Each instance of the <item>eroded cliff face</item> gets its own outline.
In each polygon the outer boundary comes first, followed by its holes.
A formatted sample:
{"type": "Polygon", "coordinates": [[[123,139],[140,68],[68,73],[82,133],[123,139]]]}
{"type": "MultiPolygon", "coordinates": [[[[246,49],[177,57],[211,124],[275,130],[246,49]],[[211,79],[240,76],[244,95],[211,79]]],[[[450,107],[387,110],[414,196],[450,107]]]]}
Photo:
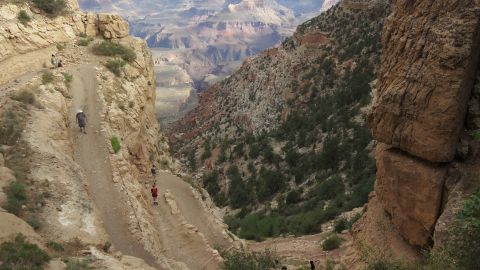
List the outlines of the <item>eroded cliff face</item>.
{"type": "MultiPolygon", "coordinates": [[[[91,266],[113,269],[154,269],[144,263],[162,265],[166,270],[178,265],[175,269],[182,269],[182,265],[166,258],[161,254],[163,248],[158,238],[160,234],[155,226],[147,189],[151,183],[148,172],[152,164],[156,163],[162,169],[175,171],[174,161],[169,156],[166,141],[155,118],[155,97],[153,64],[149,49],[143,41],[128,36],[128,24],[118,16],[109,14],[81,13],[75,1],[68,1],[68,12],[53,19],[27,3],[17,5],[5,3],[0,5],[0,132],[0,206],[17,213],[18,218],[0,209],[0,227],[5,228],[0,236],[2,242],[13,239],[17,233],[26,234],[29,240],[45,248],[48,241],[53,240],[64,245],[67,251],[74,244],[93,260],[91,266]],[[116,76],[104,66],[110,58],[93,55],[90,47],[79,45],[80,35],[87,35],[95,42],[112,40],[133,49],[137,58],[124,66],[120,77],[116,76]],[[109,222],[104,206],[94,199],[96,192],[103,196],[101,192],[110,193],[118,192],[119,202],[110,202],[122,210],[111,209],[107,211],[119,211],[126,220],[125,228],[109,222]],[[139,253],[134,255],[143,259],[118,254],[106,253],[98,249],[107,242],[113,242],[113,252],[121,250],[121,240],[117,246],[113,238],[124,238],[128,243],[130,233],[140,244],[139,253]],[[26,187],[27,197],[16,211],[9,202],[8,187],[13,183],[20,183],[26,187]],[[89,121],[88,135],[79,135],[75,122],[75,114],[78,109],[86,110],[89,121]],[[50,58],[53,52],[62,60],[64,68],[51,69],[50,58]],[[109,140],[114,136],[119,139],[122,149],[115,154],[109,140]],[[32,20],[23,24],[18,21],[17,16],[22,9],[32,20]],[[104,183],[105,191],[94,190],[92,181],[104,183]],[[143,249],[156,256],[150,261],[148,256],[142,256],[143,249]],[[112,235],[112,232],[124,232],[129,235],[112,235]],[[82,157],[85,148],[87,159],[82,157]],[[93,162],[98,166],[88,167],[93,162]],[[21,219],[30,221],[30,225],[21,219]]],[[[52,263],[58,266],[64,263],[59,260],[52,263]]]]}
{"type": "MultiPolygon", "coordinates": [[[[387,19],[382,38],[383,51],[376,98],[368,117],[369,126],[374,138],[379,142],[375,155],[377,167],[377,181],[365,219],[359,223],[361,227],[376,226],[365,221],[372,217],[374,210],[379,206],[389,215],[383,220],[390,224],[403,239],[412,246],[440,245],[447,236],[447,229],[453,220],[463,197],[474,180],[470,175],[478,163],[477,144],[470,135],[476,128],[478,101],[474,89],[477,82],[480,35],[480,3],[476,1],[433,0],[411,1],[396,1],[392,15],[387,19]]],[[[358,234],[364,239],[374,238],[365,230],[358,234]]]]}

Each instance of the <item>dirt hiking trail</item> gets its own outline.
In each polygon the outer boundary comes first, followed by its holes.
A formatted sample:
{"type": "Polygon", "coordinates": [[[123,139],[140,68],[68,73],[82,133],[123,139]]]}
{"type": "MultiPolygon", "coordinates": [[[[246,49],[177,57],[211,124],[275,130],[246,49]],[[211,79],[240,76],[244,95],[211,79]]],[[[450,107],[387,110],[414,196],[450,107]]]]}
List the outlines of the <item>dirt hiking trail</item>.
{"type": "MultiPolygon", "coordinates": [[[[141,258],[158,269],[162,269],[156,262],[155,257],[144,249],[142,244],[137,241],[129,230],[127,198],[118,192],[112,179],[112,171],[109,157],[110,153],[105,137],[101,130],[101,104],[98,100],[96,76],[96,70],[93,64],[85,64],[71,69],[74,79],[72,83],[72,91],[73,103],[70,111],[74,144],[74,159],[82,168],[85,174],[89,193],[94,203],[99,210],[105,228],[115,248],[125,254],[141,258]],[[81,108],[87,115],[86,135],[80,132],[75,120],[76,113],[81,108]]],[[[219,247],[225,250],[232,246],[232,240],[221,225],[214,221],[192,190],[192,186],[178,177],[166,172],[160,172],[155,179],[159,189],[159,205],[150,208],[153,214],[155,224],[163,248],[162,252],[170,261],[171,265],[174,269],[209,270],[216,270],[221,268],[217,257],[214,253],[212,247],[219,247]]]]}
{"type": "Polygon", "coordinates": [[[95,66],[91,65],[83,65],[71,70],[74,77],[72,84],[72,90],[73,102],[70,114],[72,118],[72,123],[76,123],[75,119],[75,115],[78,109],[82,109],[87,114],[87,134],[80,133],[77,124],[72,124],[72,130],[74,137],[74,159],[82,168],[85,174],[87,180],[89,193],[100,213],[105,228],[111,239],[113,245],[124,254],[141,258],[151,265],[157,267],[155,258],[144,249],[142,245],[135,240],[128,228],[128,212],[126,209],[126,200],[117,191],[114,185],[109,157],[109,151],[105,142],[105,137],[101,131],[100,114],[101,106],[97,99],[97,87],[95,66]]]}
{"type": "Polygon", "coordinates": [[[160,172],[157,176],[156,181],[159,191],[160,198],[158,206],[154,206],[155,212],[156,223],[159,228],[161,241],[166,256],[182,262],[190,269],[194,270],[213,269],[220,269],[219,263],[215,259],[211,251],[207,249],[207,242],[210,247],[220,248],[226,250],[232,247],[231,240],[228,235],[223,233],[223,229],[210,218],[207,215],[203,206],[193,193],[191,185],[179,178],[167,172],[160,172]],[[178,209],[172,210],[172,206],[167,202],[167,198],[174,203],[178,209]],[[204,237],[197,235],[199,231],[204,237]]]}

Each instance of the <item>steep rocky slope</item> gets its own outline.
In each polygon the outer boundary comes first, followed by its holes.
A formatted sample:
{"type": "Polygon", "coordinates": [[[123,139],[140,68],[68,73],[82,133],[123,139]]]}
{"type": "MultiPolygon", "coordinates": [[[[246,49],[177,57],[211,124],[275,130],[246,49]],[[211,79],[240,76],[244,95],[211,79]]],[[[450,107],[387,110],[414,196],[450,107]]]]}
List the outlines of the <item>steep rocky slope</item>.
{"type": "Polygon", "coordinates": [[[385,240],[375,221],[388,224],[388,230],[402,237],[383,251],[400,257],[406,254],[394,248],[406,243],[418,247],[432,246],[441,247],[449,237],[453,224],[466,196],[480,186],[476,174],[479,165],[477,132],[478,128],[478,102],[477,95],[479,84],[480,4],[474,1],[397,1],[392,14],[387,20],[382,38],[383,52],[375,100],[368,115],[369,126],[374,138],[379,141],[375,154],[377,169],[376,185],[365,217],[358,226],[359,237],[373,246],[385,240]],[[375,209],[384,210],[388,215],[377,215],[375,209]]]}
{"type": "MultiPolygon", "coordinates": [[[[155,118],[155,97],[153,63],[151,54],[144,41],[128,36],[128,24],[117,15],[85,13],[79,11],[76,1],[67,2],[68,8],[58,16],[48,16],[40,9],[30,4],[12,0],[0,5],[0,48],[2,48],[0,90],[0,225],[3,229],[0,241],[12,241],[17,233],[22,233],[55,258],[65,257],[77,257],[94,267],[105,269],[187,269],[218,269],[221,258],[212,246],[227,248],[237,244],[226,230],[208,196],[170,173],[161,173],[160,202],[158,209],[152,207],[148,189],[154,181],[148,173],[152,164],[169,171],[178,171],[178,166],[168,153],[168,146],[155,118]],[[130,53],[127,61],[117,70],[110,65],[121,60],[92,53],[98,44],[114,44],[130,53]],[[74,117],[77,109],[83,109],[88,117],[87,134],[78,133],[74,117]],[[62,60],[64,68],[51,69],[50,57],[53,52],[62,60]],[[18,18],[22,10],[31,19],[22,23],[18,18]]],[[[56,258],[51,264],[58,269],[65,269],[65,264],[56,258]]]]}
{"type": "Polygon", "coordinates": [[[233,216],[228,218],[232,229],[244,237],[255,238],[289,233],[300,234],[320,231],[320,224],[335,217],[340,213],[363,205],[373,187],[374,165],[371,156],[371,140],[365,125],[364,116],[365,108],[370,100],[370,94],[380,50],[380,34],[384,18],[388,13],[388,3],[381,1],[370,1],[362,8],[351,9],[342,3],[323,14],[299,26],[294,36],[284,41],[282,46],[268,50],[244,62],[239,71],[201,94],[198,107],[173,126],[169,133],[175,151],[185,158],[185,163],[196,173],[200,175],[199,179],[220,205],[228,206],[233,216]]]}

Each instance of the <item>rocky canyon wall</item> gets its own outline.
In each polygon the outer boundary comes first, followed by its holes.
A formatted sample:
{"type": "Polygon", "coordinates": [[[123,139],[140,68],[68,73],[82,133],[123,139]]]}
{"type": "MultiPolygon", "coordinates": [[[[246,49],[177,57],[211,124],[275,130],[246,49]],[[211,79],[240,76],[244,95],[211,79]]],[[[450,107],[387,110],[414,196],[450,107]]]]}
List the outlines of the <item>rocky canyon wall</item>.
{"type": "MultiPolygon", "coordinates": [[[[369,129],[378,143],[375,155],[377,167],[377,179],[374,194],[370,201],[376,201],[387,214],[389,221],[406,242],[413,246],[421,247],[440,244],[442,235],[454,215],[454,204],[458,207],[460,189],[464,190],[470,180],[469,173],[477,162],[475,141],[471,138],[469,129],[479,128],[465,126],[467,111],[470,111],[467,122],[477,121],[475,108],[479,106],[474,94],[471,98],[478,71],[478,65],[480,38],[480,2],[472,0],[400,0],[395,3],[393,11],[386,22],[382,38],[383,52],[375,101],[368,116],[369,129]]],[[[367,216],[373,207],[369,206],[367,216]]]]}

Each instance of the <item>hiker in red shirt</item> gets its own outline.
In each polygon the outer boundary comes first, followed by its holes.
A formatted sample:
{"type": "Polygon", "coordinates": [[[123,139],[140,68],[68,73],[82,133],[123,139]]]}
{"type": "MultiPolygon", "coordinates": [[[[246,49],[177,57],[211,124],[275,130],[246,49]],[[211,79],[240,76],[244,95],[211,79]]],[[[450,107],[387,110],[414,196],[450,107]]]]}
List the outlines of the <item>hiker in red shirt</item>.
{"type": "Polygon", "coordinates": [[[152,199],[153,197],[153,203],[154,205],[158,205],[157,196],[158,198],[158,190],[155,183],[154,183],[151,189],[152,199]]]}

